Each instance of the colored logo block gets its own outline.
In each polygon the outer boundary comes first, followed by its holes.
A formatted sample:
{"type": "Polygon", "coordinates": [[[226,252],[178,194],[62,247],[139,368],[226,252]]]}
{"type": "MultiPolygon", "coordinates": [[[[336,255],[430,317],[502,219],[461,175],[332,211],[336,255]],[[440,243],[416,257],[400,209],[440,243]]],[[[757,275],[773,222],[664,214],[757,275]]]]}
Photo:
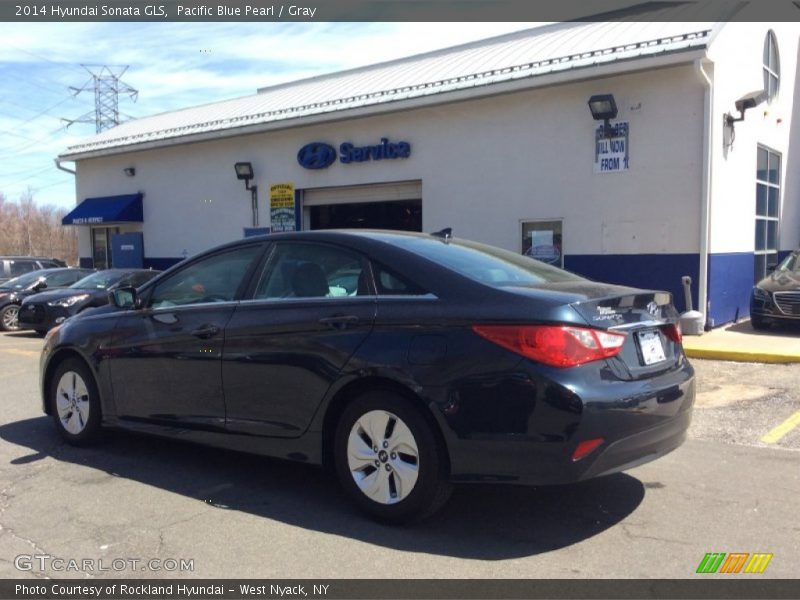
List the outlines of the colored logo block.
{"type": "Polygon", "coordinates": [[[773,553],[706,553],[697,568],[696,572],[704,574],[738,574],[742,573],[753,574],[759,574],[764,572],[773,557],[773,553]]]}

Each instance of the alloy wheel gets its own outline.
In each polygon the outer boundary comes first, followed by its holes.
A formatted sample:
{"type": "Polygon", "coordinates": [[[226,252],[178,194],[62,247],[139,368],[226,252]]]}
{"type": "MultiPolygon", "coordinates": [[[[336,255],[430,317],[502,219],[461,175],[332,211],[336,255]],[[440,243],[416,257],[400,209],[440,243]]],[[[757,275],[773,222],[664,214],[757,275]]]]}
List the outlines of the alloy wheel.
{"type": "Polygon", "coordinates": [[[3,328],[7,331],[17,330],[19,328],[18,319],[19,308],[15,305],[11,305],[5,309],[2,314],[2,322],[3,328]]]}
{"type": "Polygon", "coordinates": [[[395,414],[382,410],[372,410],[362,415],[352,426],[347,443],[347,459],[350,472],[358,488],[369,498],[381,504],[395,504],[407,498],[416,485],[419,473],[419,452],[416,440],[409,427],[395,414]]]}
{"type": "Polygon", "coordinates": [[[74,371],[66,371],[59,380],[56,390],[56,404],[59,422],[66,432],[75,435],[82,433],[87,426],[90,410],[89,392],[86,384],[81,375],[74,371]]]}

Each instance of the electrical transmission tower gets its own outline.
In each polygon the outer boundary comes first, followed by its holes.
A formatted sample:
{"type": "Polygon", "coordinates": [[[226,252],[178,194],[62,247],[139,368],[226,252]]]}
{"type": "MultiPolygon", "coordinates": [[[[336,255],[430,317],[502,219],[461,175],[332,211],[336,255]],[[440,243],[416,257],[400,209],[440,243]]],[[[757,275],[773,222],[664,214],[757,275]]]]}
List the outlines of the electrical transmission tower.
{"type": "Polygon", "coordinates": [[[120,94],[127,95],[135,102],[138,97],[138,91],[125,83],[120,79],[128,67],[116,65],[80,65],[89,72],[92,78],[80,88],[70,87],[75,96],[85,91],[93,90],[95,98],[95,110],[77,119],[67,120],[67,126],[77,123],[95,123],[97,133],[113,127],[120,123],[119,102],[120,94]]]}

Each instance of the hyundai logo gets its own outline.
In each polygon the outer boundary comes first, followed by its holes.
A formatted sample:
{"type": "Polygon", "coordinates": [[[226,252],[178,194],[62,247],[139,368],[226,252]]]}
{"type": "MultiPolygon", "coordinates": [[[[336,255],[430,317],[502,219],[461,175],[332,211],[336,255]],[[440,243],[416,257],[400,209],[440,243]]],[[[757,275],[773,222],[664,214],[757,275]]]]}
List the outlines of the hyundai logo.
{"type": "Polygon", "coordinates": [[[655,317],[660,317],[660,307],[656,302],[652,301],[647,304],[646,310],[649,314],[655,317]]]}
{"type": "Polygon", "coordinates": [[[328,144],[320,142],[313,142],[302,147],[297,154],[298,163],[303,167],[307,169],[323,169],[329,167],[336,160],[337,156],[335,148],[328,144]]]}

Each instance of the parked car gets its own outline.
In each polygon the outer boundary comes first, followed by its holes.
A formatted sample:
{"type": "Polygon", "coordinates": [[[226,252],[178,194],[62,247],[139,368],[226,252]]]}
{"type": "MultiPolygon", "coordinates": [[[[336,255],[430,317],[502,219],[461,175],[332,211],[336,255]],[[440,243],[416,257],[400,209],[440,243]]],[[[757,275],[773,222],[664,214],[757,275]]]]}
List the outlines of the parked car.
{"type": "Polygon", "coordinates": [[[758,282],[751,291],[750,307],[751,325],[756,329],[761,330],[769,328],[772,324],[789,323],[800,324],[800,248],[788,256],[766,277],[758,282]]]}
{"type": "Polygon", "coordinates": [[[33,271],[50,268],[67,267],[66,263],[60,259],[40,257],[8,256],[0,256],[0,285],[10,279],[33,271]]]}
{"type": "Polygon", "coordinates": [[[19,310],[18,325],[20,329],[33,329],[42,335],[54,326],[61,323],[66,319],[86,309],[106,305],[108,301],[108,291],[121,287],[139,287],[161,272],[160,271],[140,269],[108,269],[92,273],[66,288],[49,290],[29,296],[23,300],[19,310]]]}
{"type": "Polygon", "coordinates": [[[537,485],[574,482],[619,471],[661,456],[682,444],[690,421],[695,392],[693,370],[682,349],[678,315],[667,293],[597,283],[516,253],[452,237],[382,231],[329,231],[280,234],[243,240],[207,251],[174,267],[138,289],[117,288],[109,305],[74,316],[47,334],[40,362],[43,408],[67,442],[77,445],[93,442],[102,424],[332,467],[348,496],[365,511],[382,520],[402,522],[432,513],[446,501],[453,482],[501,482],[537,485]]]}
{"type": "Polygon", "coordinates": [[[25,297],[35,294],[46,288],[60,288],[69,286],[93,271],[89,269],[67,268],[53,268],[34,271],[7,281],[0,285],[0,330],[7,331],[19,331],[18,314],[20,305],[25,297]]]}

